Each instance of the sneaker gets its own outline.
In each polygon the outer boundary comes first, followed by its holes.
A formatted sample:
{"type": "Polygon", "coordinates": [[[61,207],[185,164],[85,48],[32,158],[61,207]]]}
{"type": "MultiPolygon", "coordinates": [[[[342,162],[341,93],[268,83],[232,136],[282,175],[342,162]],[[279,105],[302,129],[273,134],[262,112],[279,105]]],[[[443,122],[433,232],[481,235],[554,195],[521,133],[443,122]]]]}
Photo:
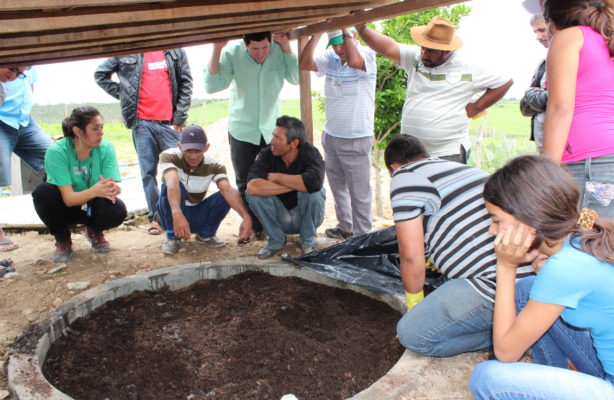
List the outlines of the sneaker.
{"type": "Polygon", "coordinates": [[[163,244],[161,248],[161,250],[163,254],[174,255],[179,251],[180,246],[180,242],[177,240],[167,239],[163,244]]]}
{"type": "Polygon", "coordinates": [[[220,239],[216,236],[208,237],[204,237],[199,234],[196,234],[195,239],[198,242],[205,245],[213,248],[217,248],[222,247],[226,245],[226,242],[220,239]]]}
{"type": "Polygon", "coordinates": [[[66,240],[68,241],[60,242],[56,241],[55,246],[56,248],[52,260],[57,263],[63,263],[72,260],[73,256],[72,243],[71,239],[66,240]]]}
{"type": "Polygon", "coordinates": [[[274,249],[267,244],[258,251],[257,256],[258,258],[263,259],[267,259],[273,257],[281,248],[274,249]]]}
{"type": "Polygon", "coordinates": [[[103,232],[96,232],[89,227],[87,227],[86,232],[86,238],[90,241],[91,245],[91,250],[98,253],[108,253],[110,250],[110,245],[108,241],[104,237],[103,232]]]}
{"type": "Polygon", "coordinates": [[[331,238],[338,239],[347,239],[353,236],[353,233],[343,231],[338,228],[330,228],[325,230],[325,235],[331,238]]]}
{"type": "Polygon", "coordinates": [[[13,260],[9,258],[8,259],[4,259],[0,260],[0,267],[9,267],[13,265],[13,260]]]}

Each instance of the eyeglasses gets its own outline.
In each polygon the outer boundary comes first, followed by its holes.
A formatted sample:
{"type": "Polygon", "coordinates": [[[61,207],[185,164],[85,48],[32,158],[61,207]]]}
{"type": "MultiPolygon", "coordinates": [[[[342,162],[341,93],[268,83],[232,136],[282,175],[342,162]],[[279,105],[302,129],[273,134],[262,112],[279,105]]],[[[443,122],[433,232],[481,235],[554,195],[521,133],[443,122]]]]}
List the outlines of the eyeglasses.
{"type": "Polygon", "coordinates": [[[29,70],[32,67],[28,67],[26,68],[22,71],[17,67],[10,67],[12,68],[7,68],[12,72],[14,72],[17,76],[19,78],[25,78],[26,76],[25,71],[29,70]]]}

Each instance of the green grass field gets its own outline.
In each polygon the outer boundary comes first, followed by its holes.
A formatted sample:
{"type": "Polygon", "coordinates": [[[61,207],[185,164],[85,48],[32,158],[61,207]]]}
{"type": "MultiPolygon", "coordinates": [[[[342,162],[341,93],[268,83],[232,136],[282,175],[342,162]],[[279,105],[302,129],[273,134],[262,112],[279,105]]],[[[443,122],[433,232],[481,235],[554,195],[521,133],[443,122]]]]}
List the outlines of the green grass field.
{"type": "MultiPolygon", "coordinates": [[[[528,140],[530,133],[530,119],[521,116],[518,106],[518,101],[510,100],[504,100],[490,108],[486,116],[471,122],[470,129],[470,135],[473,145],[470,164],[479,166],[490,173],[510,159],[520,154],[535,153],[534,143],[528,140]]],[[[131,131],[125,128],[120,121],[118,104],[96,105],[104,108],[105,124],[105,138],[115,144],[119,162],[136,160],[136,155],[132,141],[131,131]]],[[[187,124],[196,124],[207,127],[227,116],[227,100],[208,101],[196,100],[189,113],[187,124]]],[[[36,106],[33,113],[45,131],[51,136],[62,136],[60,124],[51,122],[61,120],[75,105],[58,105],[56,106],[36,106]]],[[[299,100],[286,100],[281,102],[281,114],[293,116],[300,118],[300,105],[299,100]]],[[[313,98],[313,116],[314,130],[321,131],[325,121],[324,113],[318,106],[318,100],[313,98]]]]}

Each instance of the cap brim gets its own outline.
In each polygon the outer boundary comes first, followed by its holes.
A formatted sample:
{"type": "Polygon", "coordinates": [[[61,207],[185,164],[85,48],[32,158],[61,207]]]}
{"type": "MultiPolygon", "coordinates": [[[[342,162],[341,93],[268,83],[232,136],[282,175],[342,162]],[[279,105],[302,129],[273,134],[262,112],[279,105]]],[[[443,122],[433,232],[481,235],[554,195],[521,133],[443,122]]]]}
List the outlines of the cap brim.
{"type": "Polygon", "coordinates": [[[432,41],[425,37],[423,33],[427,26],[416,26],[410,29],[410,34],[412,38],[419,46],[432,49],[439,50],[448,51],[452,51],[460,49],[463,45],[462,40],[454,33],[452,40],[448,43],[440,43],[432,41]]]}
{"type": "Polygon", "coordinates": [[[191,150],[204,151],[205,147],[206,147],[206,143],[181,143],[181,150],[184,151],[191,150]]]}

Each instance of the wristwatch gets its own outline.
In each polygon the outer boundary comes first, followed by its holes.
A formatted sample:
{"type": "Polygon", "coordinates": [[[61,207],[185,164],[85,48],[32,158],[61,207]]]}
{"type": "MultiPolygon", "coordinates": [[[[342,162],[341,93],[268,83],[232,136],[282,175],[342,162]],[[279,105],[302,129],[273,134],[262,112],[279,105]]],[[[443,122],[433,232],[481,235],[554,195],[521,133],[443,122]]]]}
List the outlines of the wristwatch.
{"type": "Polygon", "coordinates": [[[343,35],[342,35],[345,39],[345,37],[352,38],[353,40],[353,35],[350,33],[343,33],[343,35]]]}

